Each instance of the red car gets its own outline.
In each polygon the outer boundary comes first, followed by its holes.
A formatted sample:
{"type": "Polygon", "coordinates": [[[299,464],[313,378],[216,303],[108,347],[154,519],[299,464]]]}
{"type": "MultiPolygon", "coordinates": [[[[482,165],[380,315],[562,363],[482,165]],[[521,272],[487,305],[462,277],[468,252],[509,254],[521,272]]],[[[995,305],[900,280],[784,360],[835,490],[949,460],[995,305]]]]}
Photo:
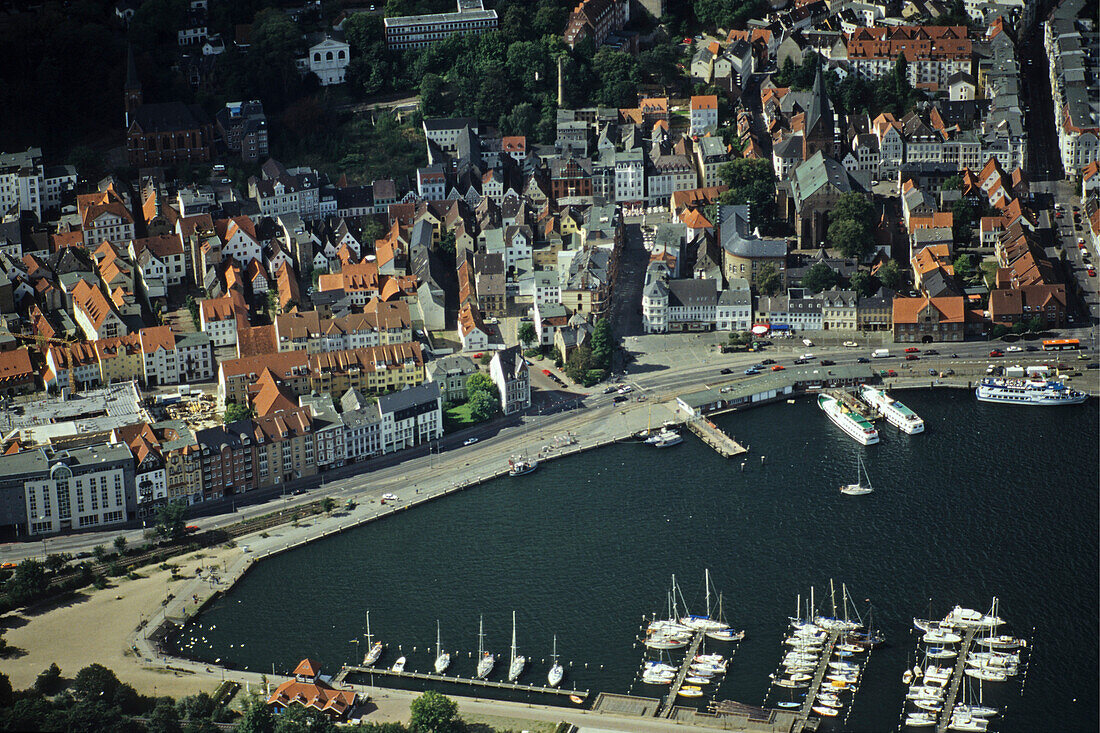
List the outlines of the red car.
{"type": "Polygon", "coordinates": [[[908,354],[907,354],[905,358],[907,361],[918,360],[919,356],[915,354],[910,353],[908,354]]]}
{"type": "Polygon", "coordinates": [[[1002,351],[998,349],[994,349],[989,352],[989,357],[1000,357],[1004,355],[1002,351]]]}
{"type": "Polygon", "coordinates": [[[1090,267],[1087,271],[1088,276],[1091,277],[1097,277],[1096,270],[1090,267]]]}
{"type": "Polygon", "coordinates": [[[905,353],[919,353],[919,348],[915,347],[909,347],[905,349],[905,353]]]}
{"type": "Polygon", "coordinates": [[[771,370],[774,372],[785,370],[785,369],[786,368],[781,365],[776,364],[771,367],[771,370]]]}
{"type": "Polygon", "coordinates": [[[542,371],[544,375],[549,377],[553,375],[552,374],[549,369],[543,369],[542,371]]]}

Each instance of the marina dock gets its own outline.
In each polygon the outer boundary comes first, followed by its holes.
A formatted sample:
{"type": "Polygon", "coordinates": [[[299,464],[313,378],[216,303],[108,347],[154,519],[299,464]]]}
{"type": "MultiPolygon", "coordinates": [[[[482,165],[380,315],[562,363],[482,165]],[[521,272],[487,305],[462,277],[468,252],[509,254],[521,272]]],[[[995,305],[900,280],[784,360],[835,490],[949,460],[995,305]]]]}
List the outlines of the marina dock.
{"type": "Polygon", "coordinates": [[[334,683],[339,684],[343,683],[349,674],[360,674],[456,684],[521,692],[531,692],[569,697],[574,696],[586,699],[590,693],[586,690],[576,690],[472,678],[467,678],[410,671],[397,671],[382,667],[364,667],[356,665],[343,665],[334,679],[334,683]]]}
{"type": "Polygon", "coordinates": [[[657,716],[666,718],[670,717],[675,706],[677,696],[688,674],[701,645],[705,634],[702,630],[698,630],[694,634],[680,669],[672,684],[661,708],[657,716]]]}
{"type": "Polygon", "coordinates": [[[809,727],[807,724],[822,684],[829,669],[828,665],[832,658],[833,649],[842,633],[836,629],[831,629],[828,633],[814,676],[807,691],[806,698],[802,706],[799,710],[798,717],[792,732],[799,733],[809,727]]]}
{"type": "Polygon", "coordinates": [[[699,417],[686,421],[685,426],[705,443],[711,447],[723,457],[729,458],[746,453],[749,451],[724,432],[708,419],[699,417]]]}
{"type": "Polygon", "coordinates": [[[968,655],[974,640],[981,627],[975,625],[968,628],[959,648],[957,659],[938,720],[936,726],[937,733],[945,733],[952,722],[952,712],[954,708],[960,686],[965,673],[968,655]]]}

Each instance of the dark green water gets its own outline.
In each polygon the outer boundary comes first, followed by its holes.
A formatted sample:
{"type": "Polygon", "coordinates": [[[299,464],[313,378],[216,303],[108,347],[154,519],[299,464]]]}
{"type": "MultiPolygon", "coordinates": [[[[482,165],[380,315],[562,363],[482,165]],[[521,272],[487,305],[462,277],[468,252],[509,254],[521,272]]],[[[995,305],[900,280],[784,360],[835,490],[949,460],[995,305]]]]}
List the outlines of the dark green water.
{"type": "Polygon", "coordinates": [[[543,466],[527,478],[504,479],[265,561],[179,637],[189,656],[243,668],[287,672],[305,655],[318,659],[330,673],[358,656],[350,640],[363,635],[365,611],[370,610],[372,632],[389,645],[383,661],[392,663],[400,643],[412,669],[430,671],[436,618],[442,622],[444,647],[457,653],[449,673],[472,676],[479,614],[484,614],[488,647],[502,656],[493,677],[505,674],[512,608],[518,611],[520,651],[533,660],[523,681],[543,685],[553,633],[567,668],[565,687],[660,696],[662,689],[632,684],[642,654],[634,645],[642,615],[663,609],[670,574],[676,573],[689,603],[702,603],[704,567],[723,594],[726,617],[746,632],[717,697],[761,704],[781,655],[781,634],[798,595],[815,585],[819,602],[828,596],[828,579],[846,582],[855,600],[871,599],[889,645],[872,653],[846,728],[858,731],[889,731],[897,726],[905,689],[900,674],[913,660],[912,616],[943,615],[957,603],[983,610],[995,594],[1013,630],[1036,639],[1023,684],[987,685],[986,700],[1008,709],[992,728],[1004,731],[1096,731],[1098,689],[1098,412],[1095,400],[1077,407],[1033,408],[982,404],[964,391],[908,392],[901,395],[929,426],[923,435],[908,436],[884,425],[881,444],[863,448],[839,432],[810,400],[773,405],[717,420],[751,450],[744,473],[692,437],[664,452],[639,445],[616,446],[543,466]],[[842,497],[836,486],[854,480],[856,453],[862,454],[877,491],[864,497],[842,497]]]}

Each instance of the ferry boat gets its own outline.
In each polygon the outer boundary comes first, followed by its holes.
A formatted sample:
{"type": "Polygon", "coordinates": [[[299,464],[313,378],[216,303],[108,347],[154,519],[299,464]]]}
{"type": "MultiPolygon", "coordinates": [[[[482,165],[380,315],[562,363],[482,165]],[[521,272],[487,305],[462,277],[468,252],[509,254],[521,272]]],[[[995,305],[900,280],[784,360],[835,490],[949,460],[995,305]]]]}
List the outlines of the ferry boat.
{"type": "Polygon", "coordinates": [[[1042,405],[1067,405],[1080,404],[1088,398],[1087,394],[1069,388],[1061,381],[1032,377],[1020,379],[983,378],[974,392],[979,401],[1011,404],[1042,405]]]}
{"type": "Polygon", "coordinates": [[[879,442],[879,436],[877,430],[871,422],[862,416],[853,412],[830,395],[820,394],[818,398],[818,405],[830,419],[835,424],[851,437],[864,445],[875,444],[879,442]]]}
{"type": "Polygon", "coordinates": [[[660,432],[645,440],[646,444],[659,448],[665,448],[674,446],[683,442],[683,438],[676,432],[667,428],[663,428],[660,432]]]}
{"type": "Polygon", "coordinates": [[[888,422],[908,434],[915,434],[923,432],[925,428],[923,420],[904,404],[890,396],[883,390],[863,385],[861,391],[862,397],[870,404],[881,412],[888,422]]]}

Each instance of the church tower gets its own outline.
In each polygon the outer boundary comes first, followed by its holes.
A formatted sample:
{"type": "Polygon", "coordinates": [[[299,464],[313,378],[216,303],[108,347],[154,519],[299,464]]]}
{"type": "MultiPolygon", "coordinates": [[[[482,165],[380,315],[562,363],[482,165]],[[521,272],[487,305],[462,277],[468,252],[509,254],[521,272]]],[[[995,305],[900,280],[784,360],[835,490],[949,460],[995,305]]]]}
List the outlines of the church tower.
{"type": "Polygon", "coordinates": [[[126,79],[124,85],[124,96],[125,124],[128,129],[133,119],[133,112],[143,104],[142,88],[137,73],[132,47],[128,45],[127,50],[127,62],[126,79]]]}
{"type": "Polygon", "coordinates": [[[829,157],[834,157],[834,137],[835,121],[823,79],[821,58],[815,53],[817,61],[809,108],[805,111],[803,133],[803,160],[807,160],[819,151],[829,157]]]}

